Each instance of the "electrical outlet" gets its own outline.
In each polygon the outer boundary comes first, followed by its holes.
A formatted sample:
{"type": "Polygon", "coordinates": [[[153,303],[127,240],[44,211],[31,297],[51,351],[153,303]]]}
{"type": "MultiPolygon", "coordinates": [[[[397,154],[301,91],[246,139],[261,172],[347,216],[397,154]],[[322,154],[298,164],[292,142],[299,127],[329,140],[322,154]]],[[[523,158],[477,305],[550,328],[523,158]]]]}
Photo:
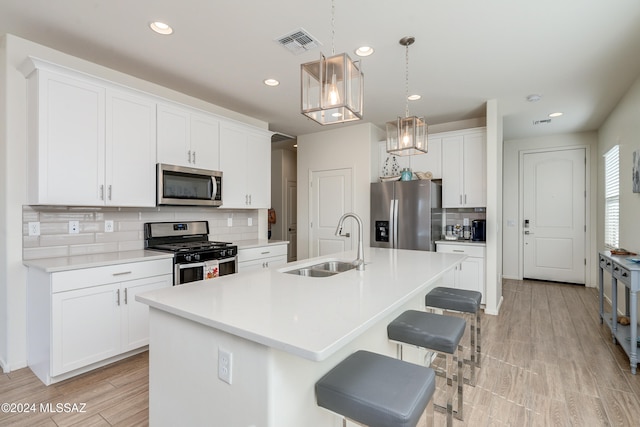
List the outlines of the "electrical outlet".
{"type": "Polygon", "coordinates": [[[39,236],[40,234],[40,222],[29,222],[28,225],[28,235],[31,236],[39,236]]]}
{"type": "Polygon", "coordinates": [[[252,226],[253,224],[253,220],[250,216],[248,219],[248,226],[252,226]]]}
{"type": "Polygon", "coordinates": [[[114,231],[114,221],[112,220],[105,220],[104,225],[104,231],[108,233],[114,231]]]}
{"type": "Polygon", "coordinates": [[[230,351],[220,348],[218,350],[218,377],[223,381],[229,384],[232,384],[232,354],[230,351]]]}
{"type": "Polygon", "coordinates": [[[79,221],[69,221],[68,230],[69,234],[78,234],[80,230],[79,229],[79,221]]]}

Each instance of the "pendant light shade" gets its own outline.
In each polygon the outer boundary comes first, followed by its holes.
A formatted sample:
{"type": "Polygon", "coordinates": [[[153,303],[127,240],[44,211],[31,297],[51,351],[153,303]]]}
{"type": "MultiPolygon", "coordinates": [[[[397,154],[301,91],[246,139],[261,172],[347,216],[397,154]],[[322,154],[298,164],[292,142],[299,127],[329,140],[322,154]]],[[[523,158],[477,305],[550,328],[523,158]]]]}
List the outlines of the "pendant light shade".
{"type": "Polygon", "coordinates": [[[363,103],[363,84],[364,78],[360,65],[360,61],[354,61],[345,53],[336,55],[334,43],[335,27],[335,0],[331,1],[331,22],[332,56],[327,58],[321,52],[319,60],[307,63],[301,65],[301,113],[323,125],[348,122],[362,119],[363,103]]]}
{"type": "Polygon", "coordinates": [[[413,116],[409,117],[398,117],[396,121],[387,122],[386,126],[387,136],[387,152],[391,154],[402,156],[408,155],[423,154],[427,152],[427,125],[423,118],[413,116]]]}
{"type": "Polygon", "coordinates": [[[301,110],[304,115],[323,125],[347,122],[361,119],[363,103],[363,74],[358,61],[352,61],[348,54],[344,53],[325,58],[321,53],[320,60],[307,63],[301,65],[301,110]]]}
{"type": "Polygon", "coordinates": [[[408,63],[409,61],[408,48],[416,39],[409,36],[401,39],[399,43],[406,47],[405,98],[406,105],[404,118],[398,117],[396,121],[387,122],[386,126],[387,136],[387,152],[391,154],[402,156],[427,153],[427,125],[423,117],[409,116],[408,99],[408,63]]]}

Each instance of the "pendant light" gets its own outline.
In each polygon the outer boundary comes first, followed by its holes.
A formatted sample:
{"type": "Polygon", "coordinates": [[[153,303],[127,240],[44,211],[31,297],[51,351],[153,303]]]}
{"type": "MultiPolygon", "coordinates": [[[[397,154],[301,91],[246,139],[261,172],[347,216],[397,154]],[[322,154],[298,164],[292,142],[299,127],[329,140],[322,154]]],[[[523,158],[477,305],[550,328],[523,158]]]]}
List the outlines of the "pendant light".
{"type": "Polygon", "coordinates": [[[334,0],[332,0],[331,22],[332,32],[332,56],[327,58],[321,52],[319,60],[307,63],[301,65],[301,113],[323,125],[341,123],[362,119],[363,103],[363,75],[360,65],[360,61],[354,61],[345,53],[336,55],[334,43],[335,29],[334,15],[335,9],[334,0]]]}
{"type": "Polygon", "coordinates": [[[405,113],[405,117],[398,117],[396,121],[387,122],[386,126],[387,134],[387,152],[391,154],[402,156],[408,155],[423,154],[427,152],[427,125],[423,117],[409,116],[408,98],[409,94],[409,46],[414,43],[415,37],[408,36],[403,38],[398,42],[406,48],[405,59],[405,98],[406,104],[405,113]]]}

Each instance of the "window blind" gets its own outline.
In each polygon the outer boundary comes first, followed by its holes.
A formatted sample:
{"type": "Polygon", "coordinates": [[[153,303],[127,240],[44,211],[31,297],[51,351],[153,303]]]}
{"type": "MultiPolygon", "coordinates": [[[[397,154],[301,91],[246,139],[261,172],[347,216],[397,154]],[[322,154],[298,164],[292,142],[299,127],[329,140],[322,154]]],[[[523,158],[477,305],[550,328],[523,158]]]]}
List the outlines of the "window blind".
{"type": "Polygon", "coordinates": [[[604,240],[605,246],[615,248],[619,247],[619,147],[617,144],[604,154],[604,165],[605,169],[604,173],[605,205],[604,232],[604,240]]]}

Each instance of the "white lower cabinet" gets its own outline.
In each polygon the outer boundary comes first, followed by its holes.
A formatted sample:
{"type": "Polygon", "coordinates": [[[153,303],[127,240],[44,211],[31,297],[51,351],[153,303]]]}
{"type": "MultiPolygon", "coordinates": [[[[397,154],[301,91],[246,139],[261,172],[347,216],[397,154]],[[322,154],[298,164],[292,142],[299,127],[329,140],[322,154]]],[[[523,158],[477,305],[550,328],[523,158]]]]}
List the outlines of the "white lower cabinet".
{"type": "Polygon", "coordinates": [[[134,300],[138,293],[172,286],[172,259],[163,259],[50,273],[33,268],[29,269],[27,294],[28,302],[28,363],[33,372],[47,385],[111,362],[120,356],[141,348],[148,344],[148,307],[134,300]]]}
{"type": "Polygon", "coordinates": [[[482,292],[482,304],[485,300],[485,246],[475,244],[441,243],[436,243],[437,247],[437,252],[464,254],[468,256],[462,263],[453,270],[449,271],[443,278],[443,286],[482,292]]]}
{"type": "Polygon", "coordinates": [[[273,244],[271,245],[238,250],[238,272],[243,272],[279,266],[287,263],[287,244],[273,244]]]}

